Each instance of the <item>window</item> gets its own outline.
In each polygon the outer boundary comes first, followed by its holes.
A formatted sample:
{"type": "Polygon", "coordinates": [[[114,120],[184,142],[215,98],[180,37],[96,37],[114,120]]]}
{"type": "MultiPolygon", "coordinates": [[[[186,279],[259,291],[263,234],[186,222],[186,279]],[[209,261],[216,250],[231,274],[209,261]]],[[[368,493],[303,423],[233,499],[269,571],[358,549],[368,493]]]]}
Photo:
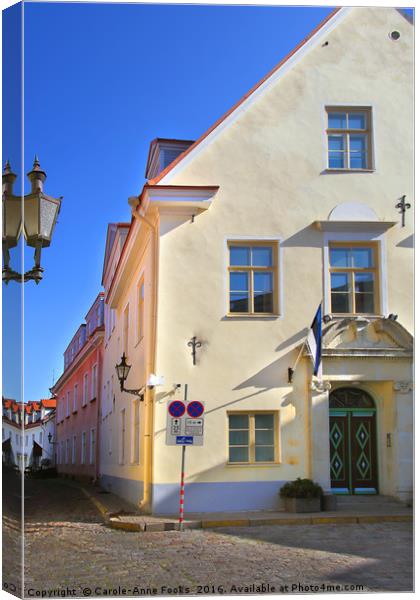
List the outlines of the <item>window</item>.
{"type": "Polygon", "coordinates": [[[124,464],[125,460],[125,413],[125,409],[122,409],[120,415],[120,443],[119,460],[120,464],[124,464]]]}
{"type": "Polygon", "coordinates": [[[115,309],[111,309],[111,331],[113,331],[115,327],[116,317],[115,309]]]}
{"type": "Polygon", "coordinates": [[[73,404],[73,412],[77,412],[78,406],[78,384],[76,384],[74,385],[73,404]]]}
{"type": "Polygon", "coordinates": [[[229,314],[273,314],[277,310],[275,292],[277,285],[276,253],[277,244],[270,243],[246,242],[236,243],[230,242],[229,247],[229,314]]]}
{"type": "Polygon", "coordinates": [[[137,399],[132,401],[132,412],[133,430],[132,451],[132,463],[138,464],[140,461],[140,410],[140,404],[137,399]]]}
{"type": "Polygon", "coordinates": [[[138,287],[138,311],[137,334],[137,341],[139,341],[143,338],[144,334],[145,317],[144,310],[144,295],[145,291],[144,284],[144,279],[142,279],[138,287]]]}
{"type": "Polygon", "coordinates": [[[95,447],[96,443],[95,436],[95,429],[91,429],[90,432],[90,463],[92,466],[95,462],[95,447]]]}
{"type": "Polygon", "coordinates": [[[327,108],[328,126],[327,130],[328,142],[328,169],[363,170],[372,169],[371,115],[371,109],[351,108],[327,108]]]}
{"type": "Polygon", "coordinates": [[[77,439],[76,435],[73,435],[72,444],[72,464],[74,465],[76,462],[76,447],[77,439]]]}
{"type": "Polygon", "coordinates": [[[43,439],[43,433],[41,430],[39,433],[39,441],[40,445],[42,445],[43,439]]]}
{"type": "Polygon", "coordinates": [[[377,245],[360,244],[332,243],[329,248],[330,293],[331,299],[331,312],[341,314],[373,314],[378,311],[377,272],[377,245]]]}
{"type": "Polygon", "coordinates": [[[70,391],[67,391],[66,398],[66,417],[69,417],[70,415],[70,391]]]}
{"type": "Polygon", "coordinates": [[[277,446],[276,437],[276,413],[236,413],[228,415],[229,423],[229,463],[249,463],[272,462],[276,462],[276,450],[277,446]]]}
{"type": "Polygon", "coordinates": [[[67,439],[66,441],[65,454],[65,463],[67,466],[69,459],[70,441],[70,439],[67,439]]]}
{"type": "Polygon", "coordinates": [[[83,383],[83,395],[82,406],[86,406],[88,397],[88,374],[87,372],[84,376],[83,383]]]}
{"type": "Polygon", "coordinates": [[[124,311],[123,320],[123,352],[124,352],[127,357],[128,355],[128,347],[129,325],[129,305],[127,305],[124,311]]]}
{"type": "Polygon", "coordinates": [[[109,426],[108,443],[108,451],[111,456],[112,453],[112,426],[109,426]]]}
{"type": "Polygon", "coordinates": [[[95,364],[92,369],[92,383],[91,396],[91,400],[95,399],[97,395],[97,365],[95,364]]]}
{"type": "Polygon", "coordinates": [[[82,432],[81,443],[81,464],[85,464],[86,462],[86,431],[82,432]]]}

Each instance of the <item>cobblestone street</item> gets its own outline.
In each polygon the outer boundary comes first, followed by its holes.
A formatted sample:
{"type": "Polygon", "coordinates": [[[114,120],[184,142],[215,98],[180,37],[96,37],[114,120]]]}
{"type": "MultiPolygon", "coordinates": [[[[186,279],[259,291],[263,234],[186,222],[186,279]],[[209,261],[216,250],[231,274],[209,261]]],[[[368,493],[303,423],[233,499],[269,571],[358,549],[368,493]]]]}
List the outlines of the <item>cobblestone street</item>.
{"type": "Polygon", "coordinates": [[[120,588],[127,588],[126,596],[141,593],[140,588],[148,588],[158,594],[170,594],[169,588],[178,594],[211,593],[259,593],[252,585],[266,586],[261,590],[275,593],[311,591],[307,586],[320,586],[318,591],[407,591],[412,589],[412,527],[410,523],[394,523],[354,525],[271,526],[209,530],[131,533],[113,530],[103,524],[96,510],[79,489],[60,480],[30,481],[25,491],[27,496],[25,554],[26,596],[34,596],[44,590],[54,590],[57,597],[64,588],[69,588],[75,596],[124,595],[120,588]],[[44,568],[38,569],[41,556],[44,568]]]}

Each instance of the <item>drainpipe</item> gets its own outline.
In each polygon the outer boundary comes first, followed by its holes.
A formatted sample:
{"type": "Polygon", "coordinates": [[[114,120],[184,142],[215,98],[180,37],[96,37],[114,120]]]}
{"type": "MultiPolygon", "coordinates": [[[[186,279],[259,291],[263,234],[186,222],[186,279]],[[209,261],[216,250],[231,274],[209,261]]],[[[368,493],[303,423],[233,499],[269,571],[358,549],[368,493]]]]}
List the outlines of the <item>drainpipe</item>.
{"type": "MultiPolygon", "coordinates": [[[[152,264],[151,268],[152,276],[152,305],[150,325],[150,340],[146,358],[146,382],[148,379],[149,375],[155,371],[155,352],[157,308],[157,263],[158,241],[157,230],[156,225],[147,219],[143,212],[139,212],[140,201],[140,197],[130,197],[128,201],[131,208],[132,215],[140,224],[144,224],[150,229],[151,235],[152,257],[152,264]]],[[[145,407],[144,440],[144,456],[143,499],[139,505],[140,510],[151,511],[152,496],[151,492],[152,480],[153,438],[154,404],[155,393],[153,388],[146,386],[144,403],[145,407]]]]}

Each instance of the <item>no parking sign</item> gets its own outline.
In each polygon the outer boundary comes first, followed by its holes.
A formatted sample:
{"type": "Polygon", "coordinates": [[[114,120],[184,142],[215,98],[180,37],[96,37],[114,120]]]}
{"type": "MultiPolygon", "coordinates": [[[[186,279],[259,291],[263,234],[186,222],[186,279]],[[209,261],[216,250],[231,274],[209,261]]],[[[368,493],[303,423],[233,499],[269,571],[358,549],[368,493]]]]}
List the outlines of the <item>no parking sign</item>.
{"type": "Polygon", "coordinates": [[[183,446],[187,445],[198,446],[203,446],[204,422],[204,414],[205,408],[203,402],[194,400],[190,402],[179,400],[170,400],[167,405],[167,417],[166,440],[166,445],[179,445],[183,446]]]}

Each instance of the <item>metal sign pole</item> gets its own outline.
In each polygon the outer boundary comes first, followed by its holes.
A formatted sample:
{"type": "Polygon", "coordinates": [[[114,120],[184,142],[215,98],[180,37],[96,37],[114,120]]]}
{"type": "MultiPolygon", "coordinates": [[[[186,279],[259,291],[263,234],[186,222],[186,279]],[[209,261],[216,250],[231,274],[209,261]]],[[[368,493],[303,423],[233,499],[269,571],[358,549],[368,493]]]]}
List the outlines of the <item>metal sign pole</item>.
{"type": "MultiPolygon", "coordinates": [[[[185,474],[185,455],[186,447],[184,444],[182,447],[181,474],[180,495],[180,501],[179,524],[179,530],[184,532],[184,508],[185,488],[185,484],[184,480],[185,474]]],[[[187,404],[187,398],[188,386],[189,385],[185,384],[184,393],[184,403],[187,404]]]]}

